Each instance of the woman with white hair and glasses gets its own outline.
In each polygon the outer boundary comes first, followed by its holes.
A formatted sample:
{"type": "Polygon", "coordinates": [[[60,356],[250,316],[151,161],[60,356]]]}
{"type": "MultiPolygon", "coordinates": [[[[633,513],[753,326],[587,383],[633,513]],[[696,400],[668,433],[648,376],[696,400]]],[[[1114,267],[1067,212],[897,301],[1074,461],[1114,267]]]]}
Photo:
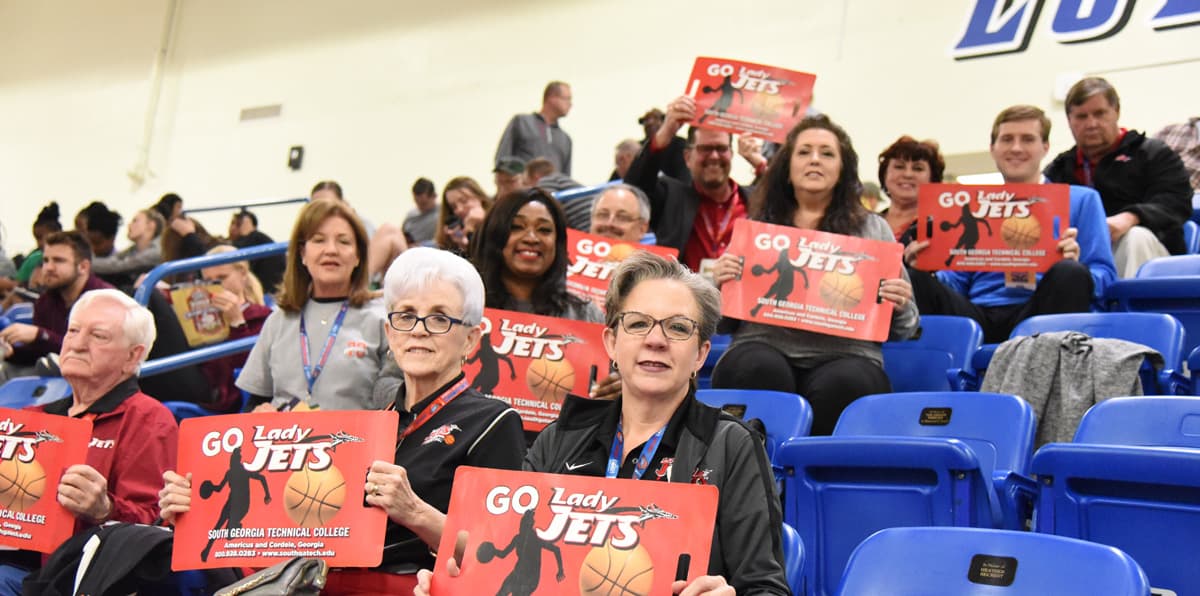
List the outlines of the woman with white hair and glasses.
{"type": "MultiPolygon", "coordinates": [[[[472,391],[463,372],[463,363],[479,343],[485,289],[477,272],[467,261],[446,251],[418,246],[405,251],[393,261],[384,279],[384,298],[388,313],[387,342],[404,378],[388,407],[401,414],[394,462],[374,461],[365,479],[366,503],[384,509],[389,516],[382,565],[374,570],[339,570],[330,574],[324,594],[399,593],[411,589],[417,569],[431,567],[440,541],[456,468],[460,465],[520,470],[525,445],[520,418],[507,404],[472,391]]],[[[168,472],[161,498],[164,519],[171,521],[190,504],[190,480],[168,472]]]]}
{"type": "MultiPolygon", "coordinates": [[[[789,594],[783,567],[780,503],[762,441],[738,420],[696,400],[694,377],[706,359],[720,314],[720,294],[711,284],[676,261],[641,251],[625,260],[615,271],[606,299],[605,349],[621,371],[622,396],[615,400],[592,400],[568,396],[558,419],[543,430],[530,449],[524,465],[527,470],[550,473],[715,485],[720,491],[707,575],[673,585],[673,593],[688,595],[789,594]]],[[[416,594],[427,594],[431,574],[426,570],[416,594]]],[[[454,575],[456,566],[443,562],[454,575]]]]}

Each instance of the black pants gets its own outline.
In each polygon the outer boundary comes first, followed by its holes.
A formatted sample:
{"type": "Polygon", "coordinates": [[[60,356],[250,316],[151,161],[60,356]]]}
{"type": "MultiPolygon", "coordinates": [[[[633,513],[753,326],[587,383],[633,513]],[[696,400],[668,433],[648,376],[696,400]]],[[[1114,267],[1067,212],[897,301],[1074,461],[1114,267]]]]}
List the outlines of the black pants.
{"type": "Polygon", "coordinates": [[[774,390],[801,394],[812,406],[815,414],[811,435],[830,435],[842,411],[854,400],[864,395],[891,392],[891,384],[884,370],[872,360],[855,356],[841,356],[812,368],[804,369],[791,366],[784,354],[768,344],[755,342],[732,346],[721,359],[713,372],[712,383],[713,388],[774,390]]]}
{"type": "Polygon", "coordinates": [[[913,285],[914,299],[920,313],[924,315],[953,315],[970,317],[980,324],[983,330],[985,343],[999,343],[1008,339],[1014,327],[1021,321],[1034,315],[1085,312],[1090,311],[1094,282],[1087,266],[1073,260],[1062,260],[1051,267],[1043,276],[1029,300],[1022,304],[989,307],[976,305],[966,297],[940,283],[933,274],[909,268],[908,272],[913,285]]]}

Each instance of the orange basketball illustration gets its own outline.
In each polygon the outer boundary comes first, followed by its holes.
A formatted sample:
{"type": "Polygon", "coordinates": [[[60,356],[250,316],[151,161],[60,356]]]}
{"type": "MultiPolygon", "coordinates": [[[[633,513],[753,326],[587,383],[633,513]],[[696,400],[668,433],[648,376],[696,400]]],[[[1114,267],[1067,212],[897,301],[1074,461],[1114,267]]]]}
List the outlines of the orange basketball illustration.
{"type": "Polygon", "coordinates": [[[1012,217],[1005,219],[1001,227],[1001,234],[1005,243],[1012,248],[1019,249],[1028,249],[1036,245],[1040,239],[1041,233],[1041,224],[1033,215],[1025,217],[1012,217]]]}
{"type": "Polygon", "coordinates": [[[621,262],[638,250],[634,245],[620,243],[613,243],[607,261],[621,262]]]}
{"type": "Polygon", "coordinates": [[[647,550],[640,544],[631,549],[625,550],[616,548],[607,543],[603,546],[593,548],[586,556],[582,564],[579,576],[580,580],[579,593],[583,596],[644,596],[650,594],[654,576],[653,562],[647,550]]]}
{"type": "Polygon", "coordinates": [[[860,304],[863,294],[863,283],[856,273],[846,274],[835,272],[827,272],[822,276],[819,286],[819,293],[821,298],[828,306],[839,310],[850,311],[860,304]]]}
{"type": "Polygon", "coordinates": [[[42,465],[36,460],[27,463],[14,459],[0,461],[0,506],[15,511],[26,511],[40,499],[45,489],[45,473],[42,465]]]}
{"type": "Polygon", "coordinates": [[[526,373],[526,383],[535,398],[547,403],[561,403],[574,386],[575,382],[575,373],[573,365],[565,358],[555,361],[543,356],[531,361],[526,373]]]}
{"type": "Polygon", "coordinates": [[[293,473],[286,482],[284,505],[289,518],[298,525],[308,527],[317,527],[327,525],[340,510],[344,503],[346,490],[344,477],[338,468],[332,465],[324,470],[312,471],[306,463],[304,468],[293,473]]]}

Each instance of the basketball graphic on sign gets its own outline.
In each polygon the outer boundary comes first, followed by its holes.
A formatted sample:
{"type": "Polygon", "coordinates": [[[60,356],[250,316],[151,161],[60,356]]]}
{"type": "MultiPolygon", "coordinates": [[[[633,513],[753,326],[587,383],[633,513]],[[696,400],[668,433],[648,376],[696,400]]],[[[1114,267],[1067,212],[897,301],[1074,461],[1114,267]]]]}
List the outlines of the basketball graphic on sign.
{"type": "Polygon", "coordinates": [[[631,244],[613,244],[607,259],[608,261],[617,262],[623,261],[639,249],[631,244]]]}
{"type": "Polygon", "coordinates": [[[1039,242],[1041,235],[1041,224],[1033,215],[1025,217],[1012,217],[1005,219],[1001,227],[1001,234],[1004,241],[1009,247],[1016,249],[1028,249],[1033,247],[1039,242]]]}
{"type": "Polygon", "coordinates": [[[306,463],[302,469],[293,473],[286,482],[284,504],[288,517],[299,526],[318,527],[328,524],[341,509],[344,503],[346,490],[345,480],[339,469],[332,465],[321,471],[312,471],[306,463]]]}
{"type": "Polygon", "coordinates": [[[645,596],[649,594],[653,583],[654,573],[653,561],[648,551],[640,544],[630,549],[620,549],[613,547],[609,541],[603,546],[593,548],[586,556],[581,567],[579,577],[579,593],[583,596],[619,595],[638,596],[645,596]]]}
{"type": "Polygon", "coordinates": [[[863,294],[863,281],[855,274],[845,274],[837,272],[828,272],[822,276],[819,286],[819,293],[821,298],[829,307],[845,311],[849,311],[855,308],[860,304],[863,294]]]}
{"type": "Polygon", "coordinates": [[[575,373],[573,365],[565,358],[558,360],[551,360],[543,356],[531,361],[526,371],[526,384],[534,397],[546,403],[561,403],[574,386],[575,382],[575,373]]]}
{"type": "Polygon", "coordinates": [[[45,488],[45,472],[41,464],[37,461],[23,462],[16,459],[0,461],[0,506],[15,511],[25,511],[34,505],[41,497],[45,488]]]}

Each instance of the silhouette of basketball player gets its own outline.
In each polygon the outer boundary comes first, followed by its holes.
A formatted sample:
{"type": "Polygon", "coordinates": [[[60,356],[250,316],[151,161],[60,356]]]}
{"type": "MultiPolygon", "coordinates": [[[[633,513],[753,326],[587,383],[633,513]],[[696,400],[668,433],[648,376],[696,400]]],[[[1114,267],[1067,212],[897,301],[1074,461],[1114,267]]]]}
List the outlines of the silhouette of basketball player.
{"type": "MultiPolygon", "coordinates": [[[[264,504],[269,504],[271,500],[267,480],[261,473],[247,471],[241,459],[241,447],[236,447],[230,455],[230,467],[219,484],[213,486],[210,480],[201,484],[200,497],[206,500],[216,493],[220,492],[227,484],[229,488],[228,498],[220,513],[213,530],[217,530],[223,527],[230,529],[241,528],[243,518],[248,512],[250,504],[250,480],[255,479],[262,483],[264,491],[264,504]]],[[[206,561],[215,539],[211,538],[201,553],[201,560],[206,561]]]]}
{"type": "MultiPolygon", "coordinates": [[[[735,91],[743,103],[745,101],[744,94],[741,89],[734,87],[731,80],[731,74],[724,77],[720,86],[715,87],[704,86],[701,92],[708,94],[720,92],[721,96],[715,101],[711,109],[723,115],[729,108],[732,104],[735,91]]],[[[708,116],[707,112],[699,119],[698,123],[703,123],[708,116]]]]}
{"type": "Polygon", "coordinates": [[[490,332],[482,335],[478,350],[474,355],[465,361],[464,365],[478,361],[480,365],[480,370],[473,380],[470,387],[484,394],[492,394],[499,382],[499,361],[504,359],[510,370],[510,378],[513,380],[517,379],[512,359],[507,355],[501,355],[496,352],[490,341],[490,332]]]}
{"type": "MultiPolygon", "coordinates": [[[[555,578],[560,582],[565,579],[561,551],[557,545],[538,537],[534,524],[534,512],[531,508],[523,514],[518,532],[506,547],[494,553],[496,558],[504,558],[515,549],[517,561],[512,571],[501,584],[496,596],[529,596],[537,589],[540,582],[541,572],[542,549],[548,550],[554,554],[558,570],[555,578]]],[[[480,546],[481,551],[490,542],[480,546]]]]}
{"type": "Polygon", "coordinates": [[[806,273],[803,268],[797,268],[791,262],[788,256],[788,249],[781,249],[776,263],[769,268],[764,268],[760,265],[755,265],[752,269],[753,276],[759,276],[774,272],[778,275],[774,283],[769,287],[761,300],[757,302],[750,312],[750,316],[756,316],[766,299],[774,299],[780,301],[787,301],[794,288],[794,274],[798,272],[803,278],[805,290],[809,288],[809,281],[806,273]]]}
{"type": "MultiPolygon", "coordinates": [[[[979,226],[980,222],[987,227],[988,236],[992,236],[993,232],[987,219],[977,219],[971,214],[969,204],[963,204],[960,218],[955,222],[943,221],[940,226],[942,231],[947,232],[960,225],[963,229],[962,234],[953,249],[965,249],[970,250],[974,249],[980,238],[979,226]]],[[[952,254],[946,260],[945,264],[948,268],[956,255],[952,254]]]]}

